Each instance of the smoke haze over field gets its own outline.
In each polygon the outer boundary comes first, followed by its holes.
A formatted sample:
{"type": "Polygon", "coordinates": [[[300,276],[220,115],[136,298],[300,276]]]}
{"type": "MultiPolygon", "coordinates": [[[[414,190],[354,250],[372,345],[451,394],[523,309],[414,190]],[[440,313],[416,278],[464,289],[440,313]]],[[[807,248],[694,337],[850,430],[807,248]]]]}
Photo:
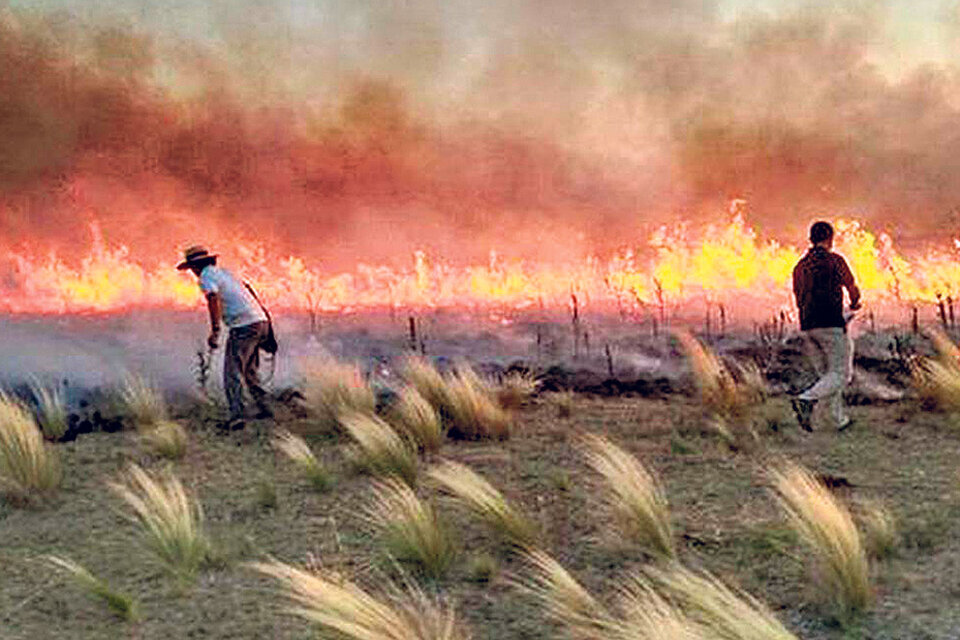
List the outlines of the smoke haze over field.
{"type": "MultiPolygon", "coordinates": [[[[421,247],[454,259],[479,260],[491,249],[541,259],[575,256],[629,244],[643,229],[663,221],[714,219],[734,197],[748,201],[750,219],[766,233],[799,242],[812,215],[847,215],[892,232],[899,241],[945,243],[960,230],[958,73],[948,60],[904,62],[896,75],[882,65],[891,57],[890,22],[900,14],[853,2],[831,10],[803,7],[730,13],[730,3],[611,0],[596,7],[578,0],[362,2],[342,0],[305,6],[282,2],[254,4],[213,3],[202,12],[118,2],[116,11],[66,13],[23,2],[0,13],[0,248],[78,257],[89,250],[89,224],[95,221],[108,241],[124,243],[145,263],[172,260],[180,247],[197,239],[217,245],[239,238],[259,240],[275,250],[334,265],[402,260],[421,247]]],[[[939,35],[957,34],[955,11],[943,11],[939,35]]]]}

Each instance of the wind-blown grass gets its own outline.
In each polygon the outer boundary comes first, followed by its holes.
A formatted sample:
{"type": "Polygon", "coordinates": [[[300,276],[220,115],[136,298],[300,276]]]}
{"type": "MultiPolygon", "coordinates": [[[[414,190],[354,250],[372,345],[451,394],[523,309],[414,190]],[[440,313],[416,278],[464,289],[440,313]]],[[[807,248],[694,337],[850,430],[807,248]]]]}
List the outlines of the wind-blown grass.
{"type": "Polygon", "coordinates": [[[68,427],[68,413],[63,392],[61,386],[50,386],[42,384],[39,380],[34,379],[29,386],[36,403],[36,410],[37,422],[46,438],[52,440],[58,440],[64,436],[68,427]]]}
{"type": "Polygon", "coordinates": [[[179,479],[169,469],[155,478],[150,475],[134,463],[123,474],[121,482],[110,482],[109,487],[133,510],[129,520],[140,526],[143,543],[170,572],[182,578],[191,578],[206,559],[210,548],[208,540],[203,530],[203,515],[201,505],[188,495],[179,479]]]}
{"type": "Polygon", "coordinates": [[[937,355],[933,358],[921,357],[914,360],[911,364],[911,375],[914,388],[925,409],[952,412],[960,412],[960,350],[944,332],[934,330],[929,335],[937,355]]]}
{"type": "Polygon", "coordinates": [[[313,417],[315,426],[318,431],[326,433],[337,431],[340,427],[340,419],[343,414],[364,414],[373,415],[376,408],[376,395],[362,375],[358,367],[341,363],[331,358],[325,358],[310,364],[303,381],[303,393],[306,405],[313,417]]]}
{"type": "Polygon", "coordinates": [[[128,621],[136,619],[138,614],[138,603],[133,597],[113,589],[105,582],[92,574],[86,568],[70,559],[53,555],[45,556],[46,561],[55,568],[66,573],[79,587],[91,597],[104,603],[113,614],[120,618],[128,621]]]}
{"type": "Polygon", "coordinates": [[[180,423],[169,420],[163,420],[140,430],[139,440],[147,450],[162,457],[170,459],[180,459],[186,454],[188,442],[187,433],[180,423]]]}
{"type": "Polygon", "coordinates": [[[440,416],[434,406],[421,395],[415,387],[407,387],[400,393],[400,397],[392,412],[392,422],[402,429],[421,448],[426,452],[435,453],[440,449],[444,436],[444,432],[440,416]]]}
{"type": "Polygon", "coordinates": [[[410,487],[396,479],[389,478],[375,483],[373,500],[366,510],[366,519],[378,530],[386,550],[392,558],[398,561],[416,564],[423,573],[433,578],[440,578],[445,574],[456,554],[456,548],[449,529],[439,518],[431,505],[420,500],[410,487]]]}
{"type": "Polygon", "coordinates": [[[819,587],[839,620],[844,621],[869,606],[872,596],[867,555],[853,519],[848,509],[834,497],[828,489],[806,470],[796,465],[790,464],[771,471],[776,498],[786,514],[791,525],[817,561],[817,570],[814,575],[820,582],[819,587]]]}
{"type": "Polygon", "coordinates": [[[316,491],[325,491],[330,487],[331,481],[330,474],[316,457],[306,442],[300,437],[282,429],[274,436],[272,443],[275,449],[287,457],[294,465],[298,471],[310,484],[316,491]]]}
{"type": "Polygon", "coordinates": [[[524,559],[529,568],[520,579],[513,581],[519,588],[533,597],[546,612],[549,617],[564,625],[575,638],[591,639],[605,637],[615,625],[614,618],[565,568],[550,555],[540,550],[529,550],[524,553],[524,559]]]}
{"type": "Polygon", "coordinates": [[[55,452],[47,446],[31,412],[19,402],[4,394],[0,394],[0,490],[13,504],[24,504],[35,498],[40,498],[50,495],[59,488],[62,477],[59,459],[55,452]]]}
{"type": "Polygon", "coordinates": [[[530,399],[538,390],[541,383],[534,373],[530,372],[514,371],[504,375],[495,388],[496,399],[502,408],[509,409],[517,409],[530,399]]]}
{"type": "Polygon", "coordinates": [[[149,428],[168,418],[168,411],[166,403],[160,390],[143,377],[131,374],[125,377],[118,390],[118,397],[123,413],[131,417],[137,429],[142,430],[149,428]]]}
{"type": "Polygon", "coordinates": [[[533,523],[507,501],[501,493],[483,478],[466,466],[455,462],[446,461],[432,468],[429,472],[429,476],[457,501],[476,515],[509,543],[520,548],[533,548],[537,540],[537,531],[533,523]]]}
{"type": "Polygon", "coordinates": [[[253,563],[252,568],[279,581],[287,598],[292,602],[291,613],[316,624],[326,636],[343,640],[468,640],[469,635],[461,630],[453,608],[429,597],[413,584],[408,581],[403,589],[392,585],[386,598],[372,595],[352,582],[336,577],[307,572],[276,561],[253,563]]]}
{"type": "Polygon", "coordinates": [[[412,356],[403,361],[400,368],[401,376],[410,385],[441,414],[441,418],[445,418],[444,413],[450,405],[450,401],[447,382],[432,364],[422,358],[412,356]]]}
{"type": "Polygon", "coordinates": [[[438,412],[451,437],[470,440],[487,439],[503,440],[509,437],[512,425],[511,415],[499,405],[491,388],[465,363],[458,366],[451,375],[444,377],[429,363],[419,358],[410,358],[402,365],[401,372],[405,380],[419,392],[438,412]]]}
{"type": "Polygon", "coordinates": [[[387,423],[375,415],[356,413],[342,414],[340,419],[343,427],[357,444],[352,456],[359,467],[375,475],[394,475],[411,485],[415,484],[418,471],[416,449],[387,423]]]}
{"type": "Polygon", "coordinates": [[[735,592],[713,576],[705,573],[694,573],[676,564],[666,569],[648,568],[645,574],[652,580],[653,588],[680,607],[690,619],[704,629],[707,637],[719,640],[797,640],[795,636],[787,630],[766,605],[745,592],[735,592]]]}
{"type": "Polygon", "coordinates": [[[715,420],[719,431],[725,438],[733,440],[734,435],[729,428],[746,426],[751,410],[763,403],[766,393],[766,384],[760,371],[755,365],[739,364],[734,372],[725,364],[715,352],[703,344],[687,331],[677,331],[673,333],[688,355],[700,400],[705,412],[715,420]]]}
{"type": "Polygon", "coordinates": [[[650,553],[659,557],[672,558],[675,553],[668,504],[664,493],[657,481],[636,458],[603,438],[593,434],[586,434],[581,439],[582,452],[588,464],[606,480],[609,503],[625,536],[637,543],[650,553]]]}
{"type": "Polygon", "coordinates": [[[663,597],[650,587],[647,580],[635,575],[619,588],[619,607],[622,612],[622,619],[614,623],[610,633],[605,637],[618,640],[717,640],[717,637],[706,632],[704,628],[688,617],[679,605],[663,597]]]}
{"type": "Polygon", "coordinates": [[[461,365],[447,383],[448,404],[445,413],[449,418],[449,432],[451,436],[471,440],[485,439],[502,440],[509,438],[512,426],[512,416],[498,404],[489,388],[469,366],[461,365]]]}

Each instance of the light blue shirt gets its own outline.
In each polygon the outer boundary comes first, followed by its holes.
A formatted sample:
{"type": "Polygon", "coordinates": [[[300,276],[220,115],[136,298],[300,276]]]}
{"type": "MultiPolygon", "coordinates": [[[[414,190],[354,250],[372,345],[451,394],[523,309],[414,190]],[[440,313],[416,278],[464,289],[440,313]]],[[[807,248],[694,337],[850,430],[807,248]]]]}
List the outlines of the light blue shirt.
{"type": "Polygon", "coordinates": [[[209,265],[200,272],[199,285],[204,294],[208,295],[214,293],[218,295],[221,301],[223,321],[228,327],[233,328],[245,326],[257,322],[267,321],[267,317],[260,306],[243,284],[239,281],[228,271],[213,265],[209,265]]]}

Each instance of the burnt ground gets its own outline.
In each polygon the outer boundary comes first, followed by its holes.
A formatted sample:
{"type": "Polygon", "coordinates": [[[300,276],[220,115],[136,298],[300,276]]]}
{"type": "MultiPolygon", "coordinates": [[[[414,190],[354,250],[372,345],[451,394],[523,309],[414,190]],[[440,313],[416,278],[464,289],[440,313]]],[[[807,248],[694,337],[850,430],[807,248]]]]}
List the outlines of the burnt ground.
{"type": "MultiPolygon", "coordinates": [[[[468,463],[489,478],[542,525],[544,545],[596,594],[609,598],[624,575],[648,561],[640,552],[616,539],[609,519],[598,505],[595,481],[574,448],[574,436],[583,430],[607,434],[657,472],[665,483],[684,563],[708,569],[766,601],[800,638],[960,639],[960,428],[944,416],[922,412],[910,401],[853,407],[856,425],[847,432],[801,433],[787,416],[785,400],[775,397],[764,407],[758,444],[734,452],[704,426],[698,406],[685,395],[657,398],[576,396],[572,416],[561,419],[548,393],[517,412],[515,437],[501,443],[446,442],[440,456],[468,463]],[[903,538],[894,557],[875,564],[876,604],[853,628],[841,629],[826,622],[804,562],[805,553],[786,528],[761,474],[766,463],[786,456],[820,473],[847,480],[846,499],[876,498],[895,513],[903,538]]],[[[310,440],[317,454],[335,473],[336,483],[328,493],[314,493],[265,442],[274,421],[252,423],[245,432],[220,436],[201,407],[180,405],[177,416],[191,429],[189,454],[173,466],[203,502],[208,530],[216,542],[218,563],[187,588],[173,583],[138,545],[133,527],[119,514],[121,506],[104,486],[130,460],[155,469],[167,463],[141,453],[131,432],[87,434],[57,447],[65,466],[65,486],[50,504],[25,511],[0,504],[0,636],[6,640],[68,638],[77,640],[194,638],[303,640],[314,637],[308,625],[285,614],[269,583],[246,568],[245,561],[270,556],[298,564],[313,559],[375,587],[389,567],[358,513],[369,495],[371,479],[351,472],[343,456],[344,443],[333,436],[310,440]],[[68,556],[141,602],[142,614],[136,623],[121,622],[52,572],[37,559],[48,552],[68,556]]],[[[439,506],[460,533],[461,553],[448,577],[427,587],[453,599],[476,640],[540,639],[564,637],[507,579],[519,566],[478,523],[441,501],[439,506]],[[499,568],[490,581],[479,581],[471,564],[487,554],[494,557],[499,568]]],[[[295,430],[303,424],[289,415],[279,420],[295,430]]],[[[423,495],[437,495],[429,486],[420,486],[423,495]]]]}

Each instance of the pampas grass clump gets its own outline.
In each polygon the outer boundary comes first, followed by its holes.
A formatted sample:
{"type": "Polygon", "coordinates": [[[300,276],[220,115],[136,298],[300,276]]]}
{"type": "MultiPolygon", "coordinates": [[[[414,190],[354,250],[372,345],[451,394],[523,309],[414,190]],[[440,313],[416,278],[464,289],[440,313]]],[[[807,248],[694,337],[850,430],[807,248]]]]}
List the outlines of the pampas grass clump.
{"type": "Polygon", "coordinates": [[[581,440],[583,454],[589,466],[606,480],[608,493],[608,500],[625,535],[642,546],[649,552],[657,557],[672,558],[675,554],[673,537],[667,500],[658,482],[637,459],[602,437],[588,433],[581,440]]]}
{"type": "Polygon", "coordinates": [[[160,390],[144,378],[137,375],[128,375],[123,380],[118,391],[118,396],[121,406],[121,410],[132,418],[138,430],[146,429],[167,419],[168,415],[167,405],[160,390]]]}
{"type": "Polygon", "coordinates": [[[319,626],[323,636],[345,640],[468,640],[469,635],[461,630],[453,608],[429,597],[413,584],[407,581],[404,588],[388,585],[388,597],[376,597],[348,580],[306,571],[275,561],[252,564],[254,569],[279,581],[287,597],[292,604],[291,612],[319,626]]]}
{"type": "Polygon", "coordinates": [[[59,459],[54,451],[47,446],[31,412],[19,402],[0,393],[0,489],[11,502],[20,504],[29,502],[32,498],[45,496],[54,492],[60,485],[62,477],[59,459]]]}
{"type": "Polygon", "coordinates": [[[872,596],[868,559],[858,531],[849,510],[832,495],[830,491],[809,472],[798,465],[789,464],[771,472],[776,497],[794,529],[817,561],[816,577],[820,582],[820,590],[827,598],[838,619],[844,621],[869,606],[872,596]]]}
{"type": "Polygon", "coordinates": [[[358,367],[341,363],[331,358],[311,363],[304,379],[303,393],[306,405],[313,415],[317,428],[323,432],[332,432],[339,429],[341,416],[346,413],[374,415],[376,407],[376,397],[374,391],[363,377],[358,367]]]}
{"type": "Polygon", "coordinates": [[[168,420],[163,420],[150,426],[141,429],[139,437],[140,441],[147,450],[162,457],[170,459],[180,459],[186,454],[188,439],[186,431],[180,423],[168,420]]]}
{"type": "Polygon", "coordinates": [[[603,637],[614,625],[614,620],[604,607],[558,562],[550,555],[540,550],[529,550],[524,553],[524,558],[529,568],[523,578],[515,581],[519,588],[532,596],[546,611],[548,616],[564,625],[574,637],[587,639],[603,637]]]}
{"type": "Polygon", "coordinates": [[[511,415],[496,402],[489,387],[480,379],[472,369],[465,365],[459,368],[449,380],[447,392],[449,405],[446,409],[446,414],[449,418],[449,431],[451,436],[471,440],[485,439],[502,440],[509,438],[511,432],[512,420],[511,415]]]}
{"type": "Polygon", "coordinates": [[[745,592],[735,592],[711,575],[695,573],[676,564],[667,569],[648,568],[645,573],[652,581],[654,589],[681,607],[688,617],[706,631],[706,637],[724,640],[797,640],[795,636],[787,630],[766,605],[745,592]]]}
{"type": "Polygon", "coordinates": [[[447,382],[432,364],[422,358],[412,356],[405,359],[400,368],[403,379],[411,386],[444,417],[445,412],[451,403],[447,382]]]}
{"type": "Polygon", "coordinates": [[[960,350],[944,332],[936,330],[929,334],[936,354],[934,358],[919,357],[911,363],[911,370],[913,385],[921,402],[926,409],[953,412],[960,411],[960,350]]]}
{"type": "Polygon", "coordinates": [[[538,391],[541,382],[532,372],[512,371],[503,377],[495,389],[496,397],[500,406],[506,409],[517,409],[530,399],[538,391]]]}
{"type": "Polygon", "coordinates": [[[67,431],[68,425],[68,414],[62,388],[58,386],[48,386],[41,383],[37,380],[33,380],[29,386],[36,403],[36,410],[37,422],[46,438],[55,441],[61,439],[67,431]]]}
{"type": "Polygon", "coordinates": [[[419,358],[410,358],[402,365],[402,374],[405,380],[419,392],[438,412],[451,437],[470,440],[487,439],[503,440],[509,437],[512,424],[511,415],[499,405],[491,388],[466,364],[460,364],[451,375],[444,377],[429,363],[419,358]]]}
{"type": "Polygon", "coordinates": [[[688,332],[678,331],[674,334],[689,357],[694,378],[704,410],[717,421],[722,435],[732,438],[728,427],[744,421],[749,415],[751,410],[761,404],[766,394],[766,384],[760,371],[755,365],[740,364],[734,372],[720,359],[715,352],[703,344],[688,332]]]}
{"type": "Polygon", "coordinates": [[[374,484],[374,496],[366,511],[366,518],[380,533],[387,552],[396,561],[414,563],[429,577],[438,578],[445,574],[455,556],[456,548],[448,528],[439,518],[431,505],[420,500],[410,487],[396,479],[389,478],[374,484]]]}
{"type": "Polygon", "coordinates": [[[300,437],[282,429],[275,436],[272,441],[274,448],[286,456],[294,465],[298,471],[310,484],[313,488],[319,491],[324,491],[329,488],[331,481],[330,474],[316,457],[306,442],[300,437]]]}
{"type": "Polygon", "coordinates": [[[399,400],[392,411],[392,422],[398,426],[422,449],[427,452],[434,453],[440,449],[445,434],[439,414],[432,404],[423,397],[415,387],[408,387],[401,392],[399,400]]]}
{"type": "Polygon", "coordinates": [[[416,449],[387,423],[375,415],[356,413],[341,414],[341,424],[357,444],[351,456],[359,467],[375,475],[395,475],[411,486],[415,483],[418,470],[416,449]]]}
{"type": "Polygon", "coordinates": [[[138,612],[138,606],[136,600],[128,595],[111,589],[107,583],[93,575],[86,568],[70,559],[53,555],[45,556],[46,561],[55,568],[66,573],[78,586],[92,598],[102,601],[112,613],[122,619],[129,621],[136,619],[138,612]]]}
{"type": "Polygon", "coordinates": [[[192,577],[206,559],[210,549],[208,540],[202,528],[203,516],[200,504],[188,495],[179,479],[169,469],[155,478],[133,463],[123,475],[121,482],[111,482],[108,486],[133,510],[129,520],[140,526],[143,540],[146,546],[169,571],[183,578],[192,577]]]}
{"type": "Polygon", "coordinates": [[[537,531],[533,523],[511,505],[498,490],[491,485],[483,478],[466,466],[455,462],[447,461],[436,466],[429,471],[429,476],[451,495],[454,499],[476,515],[496,532],[513,545],[522,548],[533,548],[537,540],[537,531]]]}

